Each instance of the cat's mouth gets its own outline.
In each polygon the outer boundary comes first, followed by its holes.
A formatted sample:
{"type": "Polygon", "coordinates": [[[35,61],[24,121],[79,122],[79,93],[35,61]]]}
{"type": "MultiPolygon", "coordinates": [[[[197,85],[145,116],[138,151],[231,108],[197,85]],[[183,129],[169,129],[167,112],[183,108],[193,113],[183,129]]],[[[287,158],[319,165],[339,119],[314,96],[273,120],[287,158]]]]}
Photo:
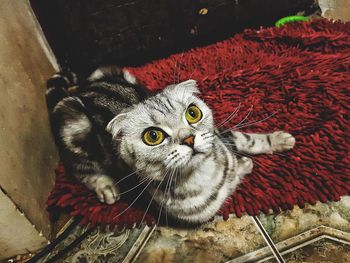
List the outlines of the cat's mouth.
{"type": "Polygon", "coordinates": [[[201,151],[193,149],[193,150],[189,159],[186,165],[197,166],[199,162],[200,163],[207,154],[206,152],[201,151]]]}
{"type": "Polygon", "coordinates": [[[203,154],[205,153],[200,151],[192,149],[192,152],[190,153],[185,157],[185,156],[182,158],[177,162],[177,166],[182,167],[189,167],[197,164],[202,158],[201,158],[203,154]]]}
{"type": "Polygon", "coordinates": [[[192,153],[192,157],[196,155],[205,154],[204,152],[193,149],[192,153]]]}

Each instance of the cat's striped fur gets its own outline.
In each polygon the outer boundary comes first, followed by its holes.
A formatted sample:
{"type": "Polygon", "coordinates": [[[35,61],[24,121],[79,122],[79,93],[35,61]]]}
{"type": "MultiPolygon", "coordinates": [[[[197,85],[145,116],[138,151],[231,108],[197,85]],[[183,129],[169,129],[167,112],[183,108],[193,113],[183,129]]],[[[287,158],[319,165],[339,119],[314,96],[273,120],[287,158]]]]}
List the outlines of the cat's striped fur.
{"type": "Polygon", "coordinates": [[[143,100],[149,96],[148,91],[136,82],[127,71],[123,71],[116,67],[107,67],[96,70],[90,77],[79,86],[75,74],[68,72],[55,74],[48,80],[47,85],[46,99],[53,133],[60,152],[61,158],[66,168],[67,172],[86,184],[90,189],[95,190],[100,201],[112,204],[118,197],[118,186],[114,186],[114,180],[110,175],[116,175],[116,170],[125,170],[121,161],[113,152],[110,133],[106,132],[105,128],[111,119],[125,109],[143,100]]]}
{"type": "Polygon", "coordinates": [[[199,93],[195,81],[191,80],[169,86],[158,94],[150,96],[145,89],[137,85],[135,78],[127,72],[116,68],[106,68],[95,71],[84,86],[70,88],[76,93],[71,95],[68,88],[74,83],[74,76],[70,74],[56,74],[48,81],[47,100],[51,115],[52,126],[62,159],[69,171],[89,187],[95,190],[100,201],[112,204],[119,198],[119,191],[116,182],[117,175],[135,177],[144,187],[162,211],[169,216],[182,222],[195,223],[205,222],[214,216],[225,200],[236,188],[242,177],[252,171],[253,165],[251,158],[235,156],[236,151],[254,154],[288,150],[294,146],[295,140],[290,134],[283,132],[276,132],[268,134],[245,134],[240,132],[226,131],[221,134],[215,128],[211,110],[197,95],[199,93]],[[143,134],[151,127],[161,130],[165,136],[161,144],[149,146],[142,139],[143,134]],[[185,117],[185,113],[192,104],[198,107],[203,115],[198,122],[190,124],[185,117]],[[123,172],[129,169],[136,172],[127,175],[123,172]]]}

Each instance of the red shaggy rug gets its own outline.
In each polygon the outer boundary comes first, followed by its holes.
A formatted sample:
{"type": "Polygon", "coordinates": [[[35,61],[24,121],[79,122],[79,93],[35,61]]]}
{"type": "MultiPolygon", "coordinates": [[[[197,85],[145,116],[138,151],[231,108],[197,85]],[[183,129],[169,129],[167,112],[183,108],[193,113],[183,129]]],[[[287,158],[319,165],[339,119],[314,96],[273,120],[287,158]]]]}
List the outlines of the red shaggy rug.
{"type": "MultiPolygon", "coordinates": [[[[324,20],[315,20],[308,23],[293,23],[280,28],[268,28],[257,31],[249,30],[230,39],[202,48],[198,48],[157,61],[148,64],[142,67],[129,69],[145,85],[153,90],[188,79],[196,79],[202,92],[201,96],[213,109],[217,123],[221,123],[237,108],[237,115],[224,127],[249,132],[267,132],[282,130],[292,133],[296,138],[296,146],[292,151],[271,155],[262,155],[254,157],[254,172],[245,178],[237,190],[218,213],[226,219],[231,212],[239,217],[244,213],[252,215],[290,209],[295,205],[302,207],[307,203],[314,204],[318,201],[337,201],[342,196],[350,193],[350,158],[349,154],[350,130],[350,23],[331,22],[324,20]]],[[[106,225],[131,226],[142,221],[152,224],[156,222],[158,215],[151,211],[144,217],[147,204],[139,206],[132,204],[132,200],[122,200],[111,206],[99,203],[94,193],[75,181],[66,177],[62,165],[57,170],[56,184],[48,200],[48,210],[53,214],[64,209],[74,216],[83,216],[82,224],[89,223],[106,225]]]]}

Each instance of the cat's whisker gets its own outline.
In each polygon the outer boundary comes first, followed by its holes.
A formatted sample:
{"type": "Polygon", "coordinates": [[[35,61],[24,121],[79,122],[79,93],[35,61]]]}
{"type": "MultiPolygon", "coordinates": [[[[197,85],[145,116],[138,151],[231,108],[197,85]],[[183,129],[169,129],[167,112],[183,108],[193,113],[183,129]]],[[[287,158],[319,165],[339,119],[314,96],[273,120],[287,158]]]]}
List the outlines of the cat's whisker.
{"type": "MultiPolygon", "coordinates": [[[[259,165],[257,166],[261,166],[261,165],[260,161],[253,157],[255,157],[255,156],[244,152],[240,152],[230,149],[230,151],[231,151],[235,154],[242,157],[248,157],[252,159],[253,163],[259,165]]],[[[230,146],[235,144],[230,144],[224,143],[224,144],[230,146]]]]}
{"type": "MultiPolygon", "coordinates": [[[[168,225],[168,214],[166,202],[169,200],[169,194],[167,190],[167,186],[164,192],[165,192],[165,201],[166,199],[164,208],[165,210],[165,217],[166,225],[168,225]]],[[[169,177],[169,182],[168,180],[169,185],[168,187],[170,188],[171,177],[174,172],[174,169],[169,177]]]]}
{"type": "MultiPolygon", "coordinates": [[[[157,226],[159,223],[162,212],[163,206],[165,202],[166,199],[164,197],[162,201],[161,201],[159,213],[157,221],[157,226]]],[[[165,188],[166,189],[170,179],[170,175],[169,177],[165,188]]],[[[165,189],[164,192],[164,196],[166,192],[166,191],[165,189]]],[[[171,173],[173,170],[174,169],[171,169],[171,173]]]]}
{"type": "MultiPolygon", "coordinates": [[[[169,188],[168,191],[169,194],[167,195],[169,196],[167,201],[170,199],[171,195],[171,190],[173,189],[171,189],[174,178],[174,176],[176,176],[178,169],[179,168],[175,168],[174,172],[171,177],[170,182],[169,188]]],[[[166,216],[167,214],[167,209],[166,211],[166,216]]],[[[167,224],[168,226],[168,221],[167,224]]],[[[166,218],[167,220],[167,217],[166,218]]]]}
{"type": "Polygon", "coordinates": [[[169,180],[168,178],[167,184],[165,188],[164,193],[165,197],[164,200],[166,200],[165,203],[165,213],[166,225],[168,225],[168,218],[166,202],[169,200],[170,194],[170,189],[172,177],[176,168],[172,170],[170,175],[169,176],[169,180]]]}
{"type": "Polygon", "coordinates": [[[122,178],[115,183],[113,184],[116,185],[121,182],[128,178],[129,177],[133,175],[142,170],[143,169],[138,169],[140,170],[137,170],[133,172],[122,178]]]}
{"type": "Polygon", "coordinates": [[[112,218],[115,219],[117,218],[128,210],[139,198],[142,194],[147,188],[154,180],[153,178],[144,188],[141,192],[133,201],[129,206],[120,213],[117,215],[112,218]]]}
{"type": "MultiPolygon", "coordinates": [[[[249,156],[248,157],[254,158],[254,155],[253,155],[243,152],[236,151],[231,148],[230,147],[230,151],[231,151],[236,154],[241,156],[245,157],[249,156]]],[[[228,146],[236,146],[236,144],[229,140],[224,138],[220,137],[221,142],[225,145],[228,146]]]]}
{"type": "MultiPolygon", "coordinates": [[[[141,169],[136,170],[129,174],[125,176],[116,182],[114,185],[116,185],[121,182],[133,175],[134,175],[143,170],[145,170],[145,168],[141,168],[141,169]]],[[[152,161],[147,167],[155,163],[157,161],[152,161]]]]}
{"type": "MultiPolygon", "coordinates": [[[[253,158],[254,156],[247,153],[243,152],[236,151],[230,148],[230,151],[235,152],[233,153],[238,154],[242,156],[248,156],[253,158]]],[[[229,146],[237,146],[233,143],[228,143],[223,141],[223,144],[229,146]]]]}
{"type": "MultiPolygon", "coordinates": [[[[174,183],[174,189],[177,187],[177,180],[178,174],[182,175],[181,174],[182,168],[181,166],[178,171],[179,173],[178,172],[175,177],[174,180],[175,180],[174,183]]],[[[175,195],[175,191],[174,190],[174,195],[175,195]]]]}
{"type": "Polygon", "coordinates": [[[267,120],[268,119],[272,117],[278,113],[278,111],[275,112],[264,118],[260,120],[254,121],[249,122],[241,125],[237,125],[232,128],[237,128],[239,129],[245,127],[251,126],[262,122],[267,120]]]}
{"type": "Polygon", "coordinates": [[[155,196],[155,195],[157,192],[160,186],[163,182],[165,177],[166,177],[167,173],[171,170],[166,169],[165,173],[163,177],[160,181],[154,192],[148,205],[142,218],[140,222],[139,227],[140,229],[141,224],[142,226],[143,220],[144,220],[149,209],[155,196]]]}
{"type": "MultiPolygon", "coordinates": [[[[165,197],[166,199],[167,190],[166,192],[170,179],[171,175],[173,171],[172,169],[170,174],[169,174],[167,182],[163,193],[164,197],[162,201],[162,207],[165,202],[165,197]]],[[[167,219],[167,211],[166,213],[166,221],[167,219]]],[[[158,215],[158,221],[160,217],[158,215]]],[[[166,210],[166,205],[164,209],[166,210]]],[[[158,222],[157,223],[158,225],[158,222]]]]}
{"type": "Polygon", "coordinates": [[[277,111],[260,120],[256,120],[245,123],[235,125],[227,129],[220,132],[220,134],[222,134],[229,131],[237,131],[245,127],[248,127],[262,122],[267,120],[268,119],[272,117],[278,113],[278,111],[277,111]]]}
{"type": "MultiPolygon", "coordinates": [[[[133,187],[132,189],[134,189],[140,185],[141,185],[148,180],[149,180],[148,184],[147,184],[134,200],[133,200],[129,206],[120,213],[114,217],[114,219],[118,217],[127,211],[139,198],[148,187],[154,180],[154,178],[153,178],[148,177],[148,176],[141,180],[142,181],[138,185],[133,187]]],[[[145,169],[140,169],[128,175],[127,177],[132,176],[130,175],[137,173],[135,172],[143,170],[145,169]]],[[[155,163],[155,160],[148,165],[149,166],[155,163]]],[[[124,193],[132,191],[131,190],[130,188],[128,191],[127,189],[124,193]]],[[[126,177],[122,178],[125,179],[126,177]]]]}
{"type": "Polygon", "coordinates": [[[241,125],[245,123],[243,122],[249,117],[253,110],[253,105],[252,105],[249,110],[245,117],[237,124],[226,129],[220,132],[220,134],[222,134],[226,132],[230,131],[236,127],[241,125]]]}
{"type": "Polygon", "coordinates": [[[229,118],[227,118],[218,125],[217,124],[216,128],[219,128],[225,125],[233,118],[236,116],[241,106],[241,101],[239,101],[239,104],[235,109],[228,117],[229,118]]]}
{"type": "Polygon", "coordinates": [[[160,208],[157,221],[156,225],[159,225],[159,223],[161,215],[164,202],[164,199],[163,199],[160,205],[160,208]]]}
{"type": "Polygon", "coordinates": [[[252,104],[247,114],[237,125],[236,125],[232,127],[236,127],[240,125],[241,123],[242,125],[247,118],[248,120],[248,118],[253,111],[254,104],[253,106],[252,104]]]}
{"type": "Polygon", "coordinates": [[[119,193],[119,195],[121,195],[129,192],[137,188],[145,182],[151,179],[147,177],[143,178],[145,179],[140,180],[140,182],[136,185],[131,188],[130,188],[127,190],[123,192],[119,193]]]}

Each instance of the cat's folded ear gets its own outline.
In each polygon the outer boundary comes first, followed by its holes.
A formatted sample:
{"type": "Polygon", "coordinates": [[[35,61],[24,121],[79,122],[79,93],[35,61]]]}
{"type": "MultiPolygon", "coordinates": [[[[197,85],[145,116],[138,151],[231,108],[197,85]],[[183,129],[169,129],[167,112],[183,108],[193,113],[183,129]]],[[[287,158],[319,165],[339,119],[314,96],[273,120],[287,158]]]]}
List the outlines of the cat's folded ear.
{"type": "Polygon", "coordinates": [[[117,137],[120,132],[123,125],[123,121],[126,119],[127,115],[126,113],[121,113],[114,117],[107,125],[105,130],[109,133],[112,134],[113,137],[117,137]]]}
{"type": "Polygon", "coordinates": [[[190,79],[180,83],[168,86],[166,89],[169,92],[180,92],[182,95],[185,91],[186,93],[195,94],[199,94],[200,92],[198,88],[197,83],[195,80],[190,79]]]}

